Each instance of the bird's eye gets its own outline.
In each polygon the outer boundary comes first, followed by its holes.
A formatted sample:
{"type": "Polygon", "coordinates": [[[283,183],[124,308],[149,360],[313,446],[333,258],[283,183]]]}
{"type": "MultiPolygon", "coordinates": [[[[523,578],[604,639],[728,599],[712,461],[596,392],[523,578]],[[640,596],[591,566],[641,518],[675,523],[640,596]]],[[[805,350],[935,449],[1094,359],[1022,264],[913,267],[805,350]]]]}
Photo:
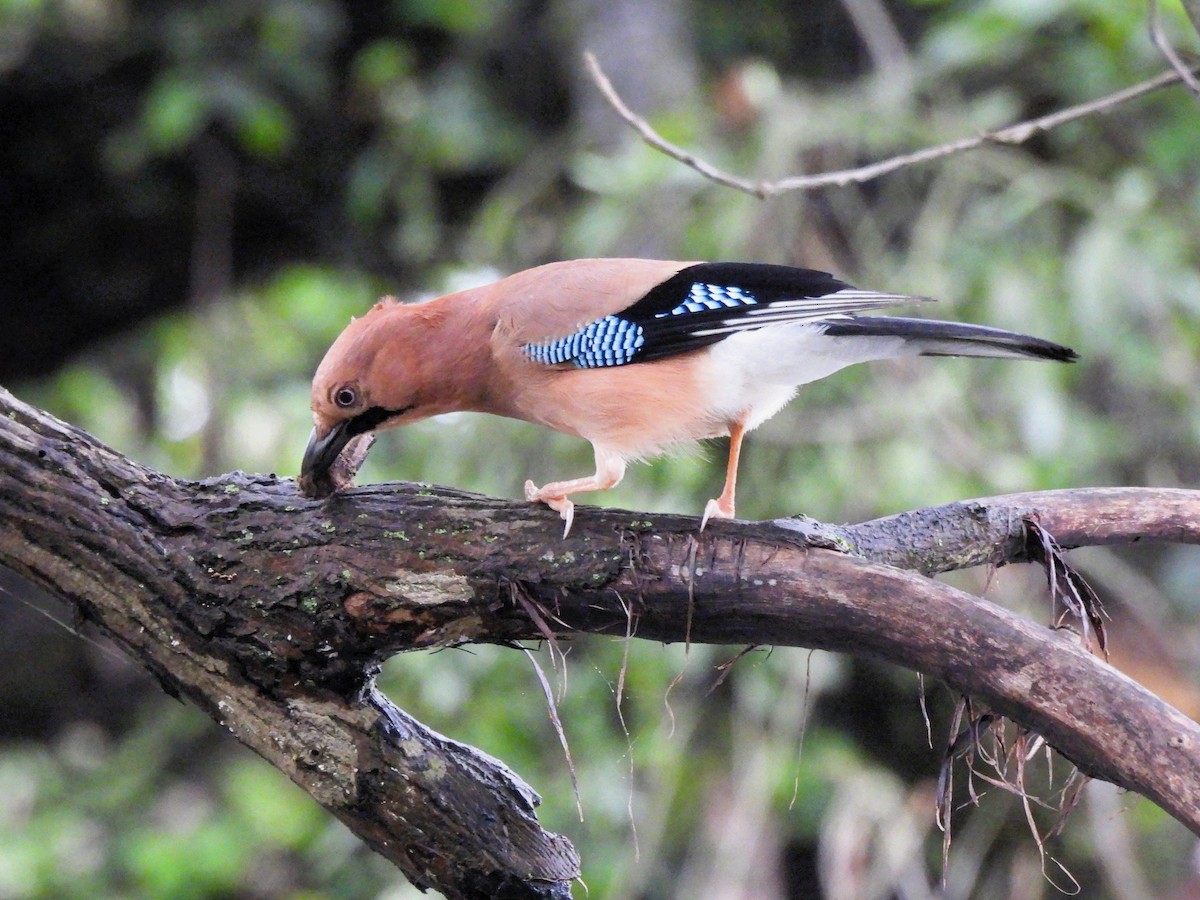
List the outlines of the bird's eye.
{"type": "Polygon", "coordinates": [[[340,408],[348,408],[354,406],[357,402],[357,395],[353,388],[347,387],[342,387],[335,392],[334,397],[334,401],[340,408]]]}

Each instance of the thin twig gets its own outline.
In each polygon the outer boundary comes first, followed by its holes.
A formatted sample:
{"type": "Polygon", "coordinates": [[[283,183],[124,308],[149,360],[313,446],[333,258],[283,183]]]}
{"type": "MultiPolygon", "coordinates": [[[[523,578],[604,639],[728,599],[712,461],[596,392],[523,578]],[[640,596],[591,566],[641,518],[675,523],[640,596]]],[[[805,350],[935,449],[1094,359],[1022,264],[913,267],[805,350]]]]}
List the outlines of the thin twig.
{"type": "Polygon", "coordinates": [[[821,173],[791,176],[775,181],[754,181],[728,173],[663,138],[641,117],[630,110],[615,90],[594,54],[585,51],[584,60],[590,77],[615,111],[650,146],[693,169],[712,181],[764,199],[786,192],[864,183],[905,167],[972,150],[989,143],[1016,145],[1026,142],[1035,135],[1088,116],[1106,112],[1113,107],[1183,80],[1180,71],[1172,70],[1101,98],[999,129],[900,155],[861,167],[821,173]]]}
{"type": "Polygon", "coordinates": [[[754,182],[726,173],[696,156],[661,137],[647,121],[630,110],[618,94],[593,53],[585,50],[583,57],[590,76],[609,103],[621,118],[636,131],[645,143],[695,170],[710,180],[762,198],[769,196],[774,192],[769,182],[754,182]]]}
{"type": "Polygon", "coordinates": [[[1149,32],[1152,41],[1182,80],[1195,96],[1200,100],[1200,81],[1178,54],[1163,28],[1158,0],[1149,0],[1149,32]]]}

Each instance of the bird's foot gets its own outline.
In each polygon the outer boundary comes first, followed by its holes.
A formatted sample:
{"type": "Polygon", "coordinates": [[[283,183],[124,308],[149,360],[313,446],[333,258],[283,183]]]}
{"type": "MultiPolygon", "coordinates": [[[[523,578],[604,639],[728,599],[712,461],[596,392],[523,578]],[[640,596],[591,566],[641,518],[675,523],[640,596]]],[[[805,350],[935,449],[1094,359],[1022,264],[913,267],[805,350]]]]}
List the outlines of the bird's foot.
{"type": "Polygon", "coordinates": [[[525,483],[525,496],[528,501],[544,503],[551,508],[558,511],[565,524],[563,535],[564,539],[568,536],[573,523],[574,509],[574,503],[564,495],[545,494],[544,489],[540,489],[530,480],[525,483]]]}
{"type": "Polygon", "coordinates": [[[730,519],[734,518],[734,507],[732,501],[726,501],[723,497],[708,500],[701,520],[700,531],[704,530],[707,524],[710,519],[730,519]]]}

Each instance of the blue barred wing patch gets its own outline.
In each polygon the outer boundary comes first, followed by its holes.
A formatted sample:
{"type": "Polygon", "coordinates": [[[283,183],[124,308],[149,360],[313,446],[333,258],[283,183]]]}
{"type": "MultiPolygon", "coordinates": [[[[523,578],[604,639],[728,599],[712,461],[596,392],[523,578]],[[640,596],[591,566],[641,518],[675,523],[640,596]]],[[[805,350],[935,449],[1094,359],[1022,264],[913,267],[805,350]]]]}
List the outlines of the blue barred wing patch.
{"type": "Polygon", "coordinates": [[[608,315],[563,338],[552,341],[525,345],[524,350],[532,361],[547,365],[552,365],[570,361],[578,368],[593,368],[622,365],[630,362],[645,342],[643,330],[639,325],[615,315],[608,315]]]}
{"type": "MultiPolygon", "coordinates": [[[[608,315],[560,339],[524,345],[524,350],[529,359],[539,364],[554,365],[569,362],[580,368],[594,368],[623,365],[634,361],[647,338],[642,325],[618,315],[608,315]]],[[[736,286],[697,281],[690,285],[686,299],[671,309],[653,314],[655,320],[692,314],[743,309],[760,303],[754,295],[736,286]]]]}
{"type": "Polygon", "coordinates": [[[668,311],[655,314],[656,318],[703,312],[712,310],[735,309],[740,307],[756,305],[758,301],[756,297],[738,287],[700,282],[694,282],[689,289],[688,299],[668,311]]]}

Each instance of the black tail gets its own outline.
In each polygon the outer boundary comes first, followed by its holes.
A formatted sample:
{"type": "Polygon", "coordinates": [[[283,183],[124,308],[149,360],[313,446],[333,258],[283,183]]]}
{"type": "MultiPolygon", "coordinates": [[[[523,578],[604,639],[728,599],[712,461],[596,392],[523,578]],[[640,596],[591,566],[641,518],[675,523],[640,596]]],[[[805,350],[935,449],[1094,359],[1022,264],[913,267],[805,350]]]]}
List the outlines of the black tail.
{"type": "Polygon", "coordinates": [[[959,356],[1048,360],[1071,363],[1079,357],[1072,349],[1043,339],[984,326],[931,320],[881,316],[850,316],[843,319],[830,319],[824,334],[833,337],[897,337],[911,343],[918,355],[935,356],[959,356]]]}

